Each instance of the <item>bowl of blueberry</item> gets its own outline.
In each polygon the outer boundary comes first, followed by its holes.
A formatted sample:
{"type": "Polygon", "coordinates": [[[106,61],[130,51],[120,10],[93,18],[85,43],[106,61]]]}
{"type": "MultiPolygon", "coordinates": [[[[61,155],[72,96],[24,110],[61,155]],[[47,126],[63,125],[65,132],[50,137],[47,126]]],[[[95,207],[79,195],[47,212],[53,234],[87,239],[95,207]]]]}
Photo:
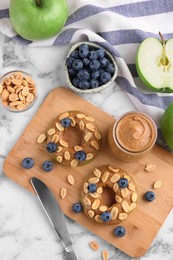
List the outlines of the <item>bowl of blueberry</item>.
{"type": "Polygon", "coordinates": [[[118,70],[117,64],[113,55],[104,48],[97,44],[90,42],[80,42],[73,45],[68,52],[67,57],[65,63],[65,73],[68,85],[72,90],[78,93],[95,93],[100,91],[107,87],[116,79],[118,70]]]}

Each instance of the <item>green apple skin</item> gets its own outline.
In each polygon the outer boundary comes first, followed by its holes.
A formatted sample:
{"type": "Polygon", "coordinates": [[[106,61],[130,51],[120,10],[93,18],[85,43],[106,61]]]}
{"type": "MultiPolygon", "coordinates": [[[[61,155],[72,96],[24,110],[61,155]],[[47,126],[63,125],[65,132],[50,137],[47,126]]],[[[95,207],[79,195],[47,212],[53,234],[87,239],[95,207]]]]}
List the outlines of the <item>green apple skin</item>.
{"type": "Polygon", "coordinates": [[[170,148],[173,149],[173,101],[167,108],[164,113],[162,117],[161,118],[160,124],[161,130],[161,132],[165,141],[170,148]]]}
{"type": "Polygon", "coordinates": [[[60,32],[64,25],[67,19],[68,15],[68,8],[66,0],[40,0],[41,4],[39,6],[36,4],[36,0],[11,0],[9,10],[11,22],[14,29],[19,35],[26,39],[31,40],[42,40],[53,36],[60,32]]]}
{"type": "Polygon", "coordinates": [[[164,72],[164,70],[163,66],[159,66],[159,58],[161,57],[163,48],[162,45],[161,41],[153,37],[151,37],[144,40],[139,47],[138,50],[136,58],[136,68],[139,76],[145,85],[153,91],[157,92],[161,92],[168,93],[173,92],[173,55],[172,56],[173,50],[173,39],[168,40],[166,43],[165,51],[166,49],[166,54],[170,62],[170,64],[168,67],[168,71],[164,72]]]}

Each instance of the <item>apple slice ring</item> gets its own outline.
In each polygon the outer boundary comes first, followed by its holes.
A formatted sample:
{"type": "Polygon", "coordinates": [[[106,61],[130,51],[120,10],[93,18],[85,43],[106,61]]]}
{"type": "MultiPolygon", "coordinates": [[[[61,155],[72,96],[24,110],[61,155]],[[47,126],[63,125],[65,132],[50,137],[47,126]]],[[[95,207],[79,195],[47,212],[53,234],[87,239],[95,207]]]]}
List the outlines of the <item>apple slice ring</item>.
{"type": "Polygon", "coordinates": [[[116,224],[128,218],[129,214],[136,208],[138,195],[137,191],[137,187],[132,177],[126,172],[122,169],[116,166],[106,165],[94,169],[84,182],[81,194],[81,202],[83,206],[84,211],[87,217],[94,221],[98,223],[112,224],[116,224]]]}
{"type": "Polygon", "coordinates": [[[99,151],[101,147],[102,136],[96,123],[93,117],[91,117],[80,111],[73,110],[64,112],[58,116],[53,127],[48,130],[45,137],[47,144],[46,148],[49,153],[52,153],[58,163],[62,163],[64,165],[74,167],[80,166],[90,162],[95,158],[99,151]]]}

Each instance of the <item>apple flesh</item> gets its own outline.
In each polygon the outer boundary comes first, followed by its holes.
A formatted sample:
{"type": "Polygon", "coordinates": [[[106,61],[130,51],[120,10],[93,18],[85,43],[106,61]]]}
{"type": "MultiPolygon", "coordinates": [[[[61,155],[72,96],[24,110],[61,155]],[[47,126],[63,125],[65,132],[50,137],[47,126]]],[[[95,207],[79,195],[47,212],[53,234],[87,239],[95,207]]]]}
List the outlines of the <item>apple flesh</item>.
{"type": "Polygon", "coordinates": [[[144,40],[139,47],[137,54],[136,65],[137,71],[139,76],[146,86],[147,86],[151,89],[158,92],[173,92],[173,39],[168,40],[165,44],[165,49],[164,51],[163,43],[159,40],[153,37],[151,37],[144,40]],[[163,55],[165,50],[165,56],[163,55]]]}
{"type": "Polygon", "coordinates": [[[40,40],[48,38],[53,36],[60,32],[64,25],[67,19],[68,15],[68,9],[67,5],[66,0],[11,0],[9,11],[10,15],[11,22],[14,29],[19,35],[26,39],[31,40],[40,40]]]}
{"type": "Polygon", "coordinates": [[[171,103],[167,108],[164,113],[162,117],[161,118],[160,124],[161,130],[161,132],[165,141],[170,148],[173,149],[173,103],[171,103]]]}

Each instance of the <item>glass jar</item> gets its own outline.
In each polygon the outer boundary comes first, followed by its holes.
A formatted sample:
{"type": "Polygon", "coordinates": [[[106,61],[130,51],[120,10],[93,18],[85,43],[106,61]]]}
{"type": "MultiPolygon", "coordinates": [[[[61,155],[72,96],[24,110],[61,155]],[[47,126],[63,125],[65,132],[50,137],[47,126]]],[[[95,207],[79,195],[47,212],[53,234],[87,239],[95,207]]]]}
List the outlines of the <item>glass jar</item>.
{"type": "Polygon", "coordinates": [[[38,96],[38,87],[35,81],[32,76],[28,73],[24,71],[20,70],[11,70],[2,75],[0,78],[0,106],[8,111],[17,113],[26,111],[30,109],[36,103],[38,96]]]}
{"type": "Polygon", "coordinates": [[[114,124],[109,130],[108,137],[108,141],[110,148],[116,157],[124,161],[129,161],[127,162],[134,161],[139,159],[150,152],[156,141],[157,137],[157,128],[155,122],[147,115],[143,113],[137,112],[132,111],[124,114],[116,120],[114,124]]]}

